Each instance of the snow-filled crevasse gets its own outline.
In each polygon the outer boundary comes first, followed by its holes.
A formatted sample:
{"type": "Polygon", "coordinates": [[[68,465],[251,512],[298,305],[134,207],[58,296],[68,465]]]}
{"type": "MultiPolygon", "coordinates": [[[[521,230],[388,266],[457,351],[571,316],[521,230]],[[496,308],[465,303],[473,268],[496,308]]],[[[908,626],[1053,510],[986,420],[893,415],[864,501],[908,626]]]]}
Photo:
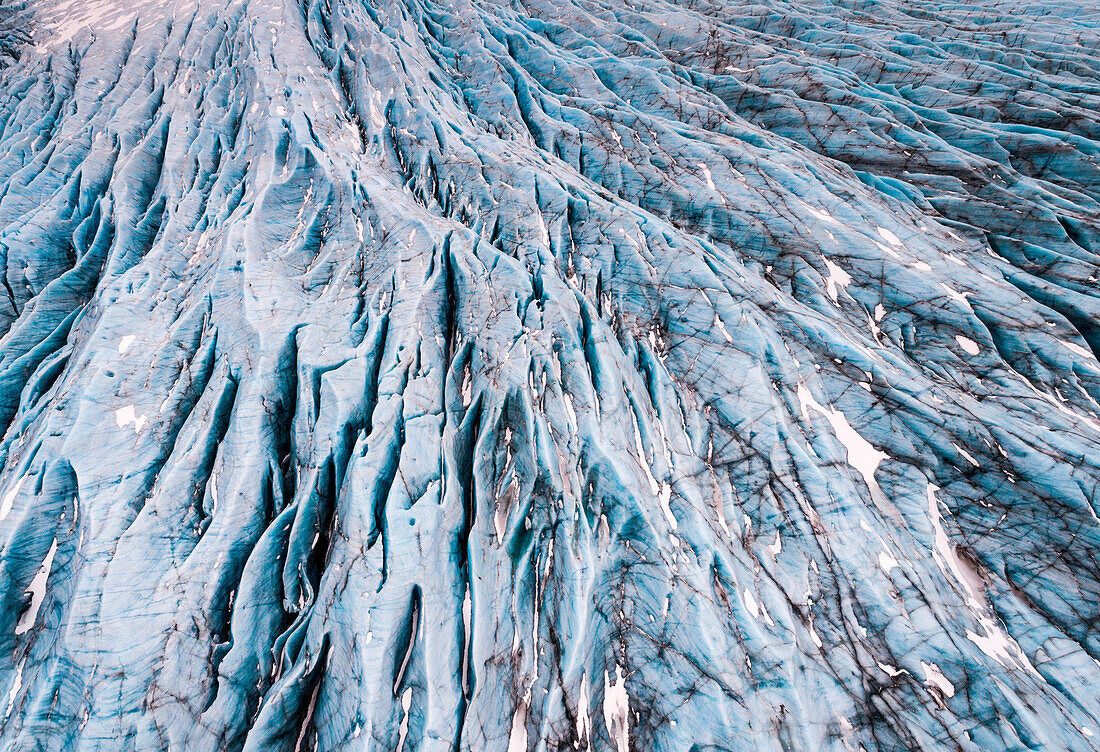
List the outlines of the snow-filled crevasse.
{"type": "Polygon", "coordinates": [[[1100,404],[1100,14],[1083,0],[963,3],[604,0],[0,0],[0,463],[0,750],[999,750],[1100,749],[1100,404]]]}

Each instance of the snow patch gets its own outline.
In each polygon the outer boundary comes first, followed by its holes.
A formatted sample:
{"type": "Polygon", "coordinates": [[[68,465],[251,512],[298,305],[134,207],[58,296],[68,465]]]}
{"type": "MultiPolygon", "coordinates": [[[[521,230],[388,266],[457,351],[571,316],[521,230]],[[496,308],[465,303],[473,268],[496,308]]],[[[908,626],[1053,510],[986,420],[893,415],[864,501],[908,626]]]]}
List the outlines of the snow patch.
{"type": "Polygon", "coordinates": [[[0,521],[6,518],[10,512],[14,502],[26,480],[27,476],[25,473],[8,492],[4,496],[2,502],[0,502],[0,521]]]}
{"type": "Polygon", "coordinates": [[[629,752],[629,699],[621,666],[616,665],[616,681],[612,683],[607,671],[605,671],[605,687],[603,709],[605,724],[609,735],[616,745],[616,752],[629,752]]]}
{"type": "Polygon", "coordinates": [[[17,668],[13,682],[9,691],[8,700],[4,716],[4,721],[8,718],[13,708],[19,692],[22,687],[22,676],[27,657],[24,655],[17,668]]]}
{"type": "Polygon", "coordinates": [[[713,191],[717,190],[712,178],[712,175],[709,168],[706,163],[698,163],[703,173],[708,188],[713,191]]]}
{"type": "Polygon", "coordinates": [[[830,222],[836,224],[840,224],[839,220],[833,217],[827,210],[821,209],[820,210],[810,205],[806,205],[807,211],[815,218],[821,221],[830,222]]]}
{"type": "Polygon", "coordinates": [[[824,262],[829,272],[829,276],[826,280],[828,296],[837,304],[839,294],[838,287],[845,288],[851,283],[852,277],[842,268],[838,265],[823,257],[824,262]]]}
{"type": "Polygon", "coordinates": [[[903,247],[903,245],[899,238],[891,231],[879,225],[877,229],[878,234],[892,246],[899,248],[903,247]]]}
{"type": "Polygon", "coordinates": [[[527,711],[526,702],[521,702],[514,712],[507,751],[508,752],[526,752],[527,748],[527,741],[526,718],[527,711]]]}
{"type": "Polygon", "coordinates": [[[933,558],[944,575],[953,578],[959,585],[966,598],[968,607],[985,634],[979,634],[971,630],[966,630],[966,637],[985,654],[1008,668],[1012,662],[1036,675],[1040,675],[1017,642],[1007,635],[985,605],[982,578],[972,565],[962,559],[944,529],[936,492],[940,489],[932,483],[927,486],[928,509],[934,537],[933,558]]]}
{"type": "Polygon", "coordinates": [[[775,561],[782,550],[782,541],[780,533],[777,531],[774,543],[767,546],[765,546],[775,561]]]}
{"type": "Polygon", "coordinates": [[[934,663],[930,663],[921,661],[921,665],[925,673],[927,685],[934,686],[948,698],[953,697],[955,689],[951,683],[944,675],[938,666],[934,663]]]}
{"type": "Polygon", "coordinates": [[[133,405],[128,405],[115,411],[115,419],[118,427],[122,428],[133,423],[135,433],[140,434],[147,423],[147,417],[145,414],[137,415],[133,405]]]}
{"type": "Polygon", "coordinates": [[[956,335],[955,339],[959,346],[969,354],[972,355],[978,355],[980,351],[979,345],[973,340],[967,337],[960,335],[956,335]]]}
{"type": "Polygon", "coordinates": [[[403,693],[401,699],[401,703],[403,714],[399,727],[399,737],[396,752],[403,752],[409,728],[409,714],[411,705],[412,687],[408,687],[403,693]]]}
{"type": "Polygon", "coordinates": [[[57,540],[55,537],[50,548],[37,573],[30,583],[27,591],[31,596],[30,604],[19,620],[15,630],[16,635],[24,634],[34,626],[40,608],[45,598],[47,581],[50,573],[57,548],[57,540]]]}
{"type": "Polygon", "coordinates": [[[815,410],[826,418],[837,438],[846,447],[848,464],[861,474],[873,497],[877,502],[885,502],[885,498],[875,478],[875,472],[882,461],[888,458],[887,454],[878,450],[854,430],[842,412],[832,408],[826,408],[816,401],[804,384],[799,384],[797,391],[803,417],[808,419],[808,408],[815,410]]]}
{"type": "Polygon", "coordinates": [[[1089,350],[1075,343],[1068,341],[1059,339],[1058,341],[1065,347],[1080,357],[1088,359],[1094,359],[1093,353],[1089,350]]]}
{"type": "Polygon", "coordinates": [[[577,718],[576,722],[578,739],[583,739],[590,745],[592,728],[590,715],[588,694],[589,690],[586,671],[582,676],[577,707],[577,718]]]}

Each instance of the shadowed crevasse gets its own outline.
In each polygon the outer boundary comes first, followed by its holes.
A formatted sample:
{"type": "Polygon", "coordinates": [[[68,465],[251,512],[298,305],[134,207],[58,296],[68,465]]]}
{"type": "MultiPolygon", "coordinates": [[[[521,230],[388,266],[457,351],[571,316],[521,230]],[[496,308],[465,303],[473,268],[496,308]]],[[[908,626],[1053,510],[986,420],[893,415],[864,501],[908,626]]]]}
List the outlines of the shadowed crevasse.
{"type": "Polygon", "coordinates": [[[1084,1],[779,0],[770,4],[712,0],[0,0],[0,751],[654,750],[1100,750],[1100,294],[1100,14],[1084,1]]]}

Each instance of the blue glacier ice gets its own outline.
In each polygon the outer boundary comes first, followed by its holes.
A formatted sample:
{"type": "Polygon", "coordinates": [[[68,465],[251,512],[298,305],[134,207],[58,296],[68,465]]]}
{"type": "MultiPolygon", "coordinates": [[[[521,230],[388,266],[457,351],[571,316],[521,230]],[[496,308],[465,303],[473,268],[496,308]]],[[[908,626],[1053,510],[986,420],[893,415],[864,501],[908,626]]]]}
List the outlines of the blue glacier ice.
{"type": "Polygon", "coordinates": [[[445,751],[776,752],[1100,750],[1100,9],[1086,0],[331,0],[0,0],[0,751],[445,751]]]}

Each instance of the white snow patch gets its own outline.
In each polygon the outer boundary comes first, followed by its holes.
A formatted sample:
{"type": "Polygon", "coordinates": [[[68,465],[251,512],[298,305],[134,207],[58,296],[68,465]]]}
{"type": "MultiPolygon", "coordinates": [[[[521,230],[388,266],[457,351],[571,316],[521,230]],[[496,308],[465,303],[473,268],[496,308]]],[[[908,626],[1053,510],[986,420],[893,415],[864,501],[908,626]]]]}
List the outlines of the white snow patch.
{"type": "Polygon", "coordinates": [[[969,312],[974,313],[973,309],[968,299],[969,293],[963,293],[958,291],[944,283],[940,283],[940,287],[953,299],[961,303],[969,312]]]}
{"type": "Polygon", "coordinates": [[[399,728],[399,738],[396,752],[402,752],[407,738],[409,726],[409,712],[411,704],[412,687],[408,687],[404,692],[401,698],[401,704],[403,712],[403,716],[399,728]]]}
{"type": "Polygon", "coordinates": [[[965,450],[956,444],[952,442],[952,446],[971,464],[976,467],[980,466],[978,461],[969,453],[965,450]]]}
{"type": "Polygon", "coordinates": [[[956,335],[955,339],[959,345],[964,350],[971,355],[977,355],[980,351],[979,345],[973,340],[961,335],[956,335]]]}
{"type": "Polygon", "coordinates": [[[747,609],[754,618],[759,618],[759,608],[756,600],[753,594],[748,589],[744,589],[742,594],[745,605],[747,609]]]}
{"type": "Polygon", "coordinates": [[[551,244],[551,239],[549,231],[541,212],[536,208],[535,213],[543,246],[549,248],[551,244]]]}
{"type": "Polygon", "coordinates": [[[615,683],[611,682],[607,671],[605,671],[605,687],[603,709],[605,724],[609,735],[615,743],[617,752],[629,752],[629,699],[621,666],[616,665],[616,673],[617,679],[615,683]]]}
{"type": "MultiPolygon", "coordinates": [[[[868,323],[873,337],[876,342],[881,342],[881,336],[882,332],[876,321],[869,316],[868,319],[868,323]]],[[[868,391],[870,391],[868,384],[868,391]]]]}
{"type": "Polygon", "coordinates": [[[118,354],[124,354],[128,350],[136,339],[135,335],[125,335],[120,339],[118,346],[118,354]]]}
{"type": "Polygon", "coordinates": [[[704,163],[699,163],[699,166],[703,173],[708,188],[713,191],[717,190],[708,166],[704,163]]]}
{"type": "Polygon", "coordinates": [[[819,210],[810,205],[806,205],[806,209],[812,216],[821,221],[827,221],[836,224],[840,224],[839,220],[833,217],[828,211],[823,209],[819,210]]]}
{"type": "Polygon", "coordinates": [[[953,544],[948,537],[942,523],[942,518],[935,493],[940,489],[933,484],[929,484],[927,490],[930,520],[933,528],[934,539],[933,558],[943,573],[958,582],[967,598],[967,605],[985,633],[980,635],[970,630],[966,630],[966,637],[988,656],[1008,667],[1010,661],[1040,676],[1018,643],[1005,633],[985,605],[982,579],[976,570],[959,556],[953,544]]]}
{"type": "Polygon", "coordinates": [[[766,547],[774,561],[782,551],[782,540],[779,532],[777,531],[774,543],[766,547]]]}
{"type": "Polygon", "coordinates": [[[31,602],[27,609],[20,618],[15,630],[17,636],[30,630],[35,624],[39,610],[45,598],[47,581],[50,573],[57,548],[57,540],[55,537],[50,548],[37,573],[30,583],[27,591],[31,596],[31,602]]]}
{"type": "Polygon", "coordinates": [[[892,678],[900,675],[906,672],[903,670],[899,670],[894,667],[884,663],[875,661],[879,668],[892,678]]]}
{"type": "Polygon", "coordinates": [[[472,375],[471,371],[468,367],[465,372],[461,388],[463,407],[469,407],[472,401],[472,393],[471,389],[472,385],[472,375]]]}
{"type": "Polygon", "coordinates": [[[133,405],[128,405],[115,411],[116,424],[120,429],[133,423],[135,432],[140,434],[147,422],[147,416],[144,414],[137,416],[133,405]]]}
{"type": "Polygon", "coordinates": [[[13,682],[9,691],[8,700],[4,717],[5,721],[13,708],[19,692],[22,686],[22,676],[24,667],[26,660],[26,654],[17,667],[13,682]]]}
{"type": "Polygon", "coordinates": [[[589,707],[587,672],[582,674],[577,710],[577,719],[576,721],[578,738],[582,738],[590,744],[592,728],[589,707]]]}
{"type": "Polygon", "coordinates": [[[722,332],[727,343],[732,343],[733,341],[731,336],[716,310],[713,324],[722,332]]]}
{"type": "Polygon", "coordinates": [[[678,523],[674,514],[672,513],[670,505],[671,491],[671,485],[662,481],[660,485],[660,490],[658,494],[658,500],[661,506],[663,512],[670,526],[673,530],[677,529],[678,523]]]}
{"type": "Polygon", "coordinates": [[[8,492],[4,496],[2,502],[0,502],[0,521],[6,518],[10,512],[14,502],[26,480],[27,476],[25,473],[8,492]]]}
{"type": "Polygon", "coordinates": [[[879,249],[896,259],[901,259],[900,255],[892,248],[884,244],[877,241],[873,241],[879,249]]]}
{"type": "Polygon", "coordinates": [[[960,585],[965,593],[972,598],[976,598],[977,589],[981,587],[981,581],[977,574],[961,562],[942,524],[942,518],[936,493],[939,489],[933,484],[928,484],[927,490],[928,510],[934,537],[933,557],[940,569],[945,575],[952,576],[960,585]]]}
{"type": "Polygon", "coordinates": [[[527,745],[526,715],[527,711],[526,702],[521,702],[514,713],[508,745],[507,752],[526,752],[527,745]]]}
{"type": "Polygon", "coordinates": [[[816,401],[804,384],[799,384],[797,392],[804,418],[808,418],[807,406],[822,414],[829,422],[837,438],[846,447],[848,464],[861,474],[876,502],[885,502],[885,498],[874,476],[875,472],[882,461],[888,458],[887,454],[878,450],[853,429],[842,412],[836,409],[826,408],[816,401]]]}
{"type": "Polygon", "coordinates": [[[939,689],[947,698],[954,697],[955,689],[951,683],[944,675],[938,666],[934,663],[927,663],[921,660],[921,665],[925,673],[926,679],[926,683],[939,689]]]}
{"type": "Polygon", "coordinates": [[[824,262],[829,272],[829,276],[826,281],[827,285],[827,293],[834,302],[838,302],[838,286],[845,289],[852,280],[852,277],[840,266],[823,257],[824,262]]]}
{"type": "Polygon", "coordinates": [[[1087,349],[1075,343],[1059,339],[1060,344],[1079,356],[1088,359],[1093,359],[1093,354],[1087,349]]]}
{"type": "Polygon", "coordinates": [[[469,688],[469,677],[468,673],[469,661],[469,651],[472,633],[471,628],[472,610],[471,593],[468,583],[465,590],[462,608],[463,632],[464,637],[462,651],[462,664],[461,679],[463,691],[468,694],[469,688]]]}
{"type": "Polygon", "coordinates": [[[898,248],[904,247],[899,238],[891,231],[879,225],[877,229],[879,235],[891,245],[898,248]]]}
{"type": "Polygon", "coordinates": [[[569,423],[573,430],[577,430],[578,424],[577,417],[572,398],[571,393],[567,391],[563,391],[564,403],[569,423]]]}

